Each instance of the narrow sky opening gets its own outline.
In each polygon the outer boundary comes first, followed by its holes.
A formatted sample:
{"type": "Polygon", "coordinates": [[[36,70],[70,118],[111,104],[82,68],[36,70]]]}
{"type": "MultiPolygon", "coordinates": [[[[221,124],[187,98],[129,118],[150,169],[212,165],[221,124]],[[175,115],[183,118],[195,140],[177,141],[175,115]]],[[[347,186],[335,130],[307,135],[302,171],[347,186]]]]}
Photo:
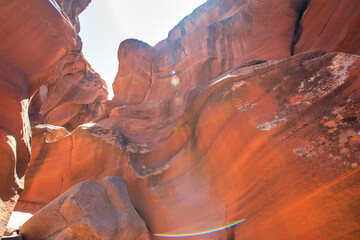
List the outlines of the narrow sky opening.
{"type": "Polygon", "coordinates": [[[119,1],[115,0],[93,0],[88,7],[80,16],[80,21],[81,29],[80,33],[83,43],[83,52],[85,57],[94,69],[107,83],[110,100],[113,96],[112,84],[116,75],[118,67],[117,52],[119,44],[124,40],[130,38],[134,38],[146,42],[152,46],[167,37],[169,31],[186,16],[190,14],[193,10],[205,2],[205,0],[125,0],[119,1]]]}

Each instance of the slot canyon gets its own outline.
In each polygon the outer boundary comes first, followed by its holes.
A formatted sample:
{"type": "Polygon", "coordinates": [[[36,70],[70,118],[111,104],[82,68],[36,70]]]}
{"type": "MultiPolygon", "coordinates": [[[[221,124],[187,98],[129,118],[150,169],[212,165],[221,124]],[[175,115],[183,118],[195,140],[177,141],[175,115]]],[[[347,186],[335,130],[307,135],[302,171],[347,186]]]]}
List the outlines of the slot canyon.
{"type": "Polygon", "coordinates": [[[108,86],[83,55],[79,16],[91,4],[91,0],[0,0],[0,196],[0,238],[14,234],[7,226],[13,211],[33,214],[15,234],[14,239],[36,240],[85,239],[174,239],[205,240],[360,239],[360,0],[208,0],[170,30],[167,38],[152,46],[140,39],[126,39],[118,47],[118,72],[113,82],[114,98],[108,99],[108,86]]]}

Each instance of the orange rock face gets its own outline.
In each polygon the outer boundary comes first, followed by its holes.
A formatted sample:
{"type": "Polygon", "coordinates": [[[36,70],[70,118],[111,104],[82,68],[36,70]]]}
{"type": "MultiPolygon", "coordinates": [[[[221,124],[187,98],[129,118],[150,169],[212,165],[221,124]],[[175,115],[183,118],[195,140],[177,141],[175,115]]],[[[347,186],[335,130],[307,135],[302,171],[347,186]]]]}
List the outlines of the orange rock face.
{"type": "MultiPolygon", "coordinates": [[[[129,105],[121,107],[119,114],[103,120],[94,125],[84,125],[68,135],[55,130],[42,130],[34,134],[34,140],[45,142],[38,149],[34,148],[33,164],[28,171],[26,185],[19,207],[34,209],[35,205],[25,205],[37,203],[42,206],[74,184],[85,179],[96,179],[108,175],[122,176],[128,184],[130,196],[134,205],[152,233],[177,234],[195,233],[218,228],[246,218],[246,222],[228,230],[206,235],[203,239],[231,239],[235,238],[258,239],[287,239],[291,236],[297,239],[328,239],[342,236],[355,239],[359,226],[359,208],[356,203],[358,199],[360,137],[359,133],[360,57],[353,55],[318,52],[310,52],[279,61],[243,64],[212,80],[197,94],[182,116],[172,121],[172,111],[176,112],[177,101],[175,96],[170,103],[159,106],[152,111],[129,105]],[[126,132],[116,124],[126,122],[140,125],[149,113],[159,119],[149,120],[155,127],[126,132]],[[168,122],[172,127],[165,125],[161,122],[168,122]],[[47,195],[42,194],[47,189],[47,195]]],[[[184,102],[192,95],[184,95],[184,102]]]]}
{"type": "Polygon", "coordinates": [[[52,78],[50,79],[51,83],[46,85],[42,85],[37,93],[34,97],[30,111],[30,118],[32,125],[41,124],[51,124],[59,126],[63,126],[70,130],[72,130],[83,123],[92,121],[102,116],[101,101],[107,99],[107,95],[106,84],[97,73],[95,73],[84,58],[81,52],[81,41],[78,37],[77,42],[79,45],[61,60],[52,78]]]}
{"type": "MultiPolygon", "coordinates": [[[[356,55],[318,51],[306,52],[317,48],[359,54],[358,33],[359,13],[358,1],[259,0],[233,1],[210,0],[183,20],[169,33],[169,37],[154,47],[137,40],[128,40],[119,45],[119,69],[114,84],[115,96],[112,101],[99,102],[107,97],[102,79],[93,72],[80,53],[81,43],[76,36],[78,25],[75,14],[86,6],[88,1],[57,1],[62,7],[61,15],[55,29],[70,26],[71,34],[59,38],[55,43],[71,35],[72,45],[49,45],[50,53],[46,62],[37,51],[34,56],[42,65],[31,66],[30,52],[24,53],[24,62],[14,60],[23,58],[21,51],[4,49],[12,65],[23,64],[26,71],[34,71],[30,76],[38,76],[25,97],[29,97],[43,84],[34,99],[31,115],[34,123],[50,123],[62,126],[41,125],[33,128],[31,165],[26,174],[25,190],[19,199],[18,209],[34,212],[54,199],[78,182],[112,176],[120,176],[128,183],[130,199],[152,234],[187,234],[208,231],[226,226],[241,219],[247,220],[243,223],[227,230],[205,235],[200,239],[335,239],[339,238],[358,239],[360,230],[359,188],[360,116],[360,58],[356,55]],[[96,123],[77,125],[95,119],[96,123]]],[[[14,139],[29,139],[16,136],[8,139],[4,133],[5,154],[14,153],[14,139]]],[[[10,7],[19,7],[8,1],[5,18],[11,16],[10,7]]],[[[23,13],[31,19],[24,4],[23,13]]],[[[16,73],[7,70],[4,76],[16,73]]],[[[49,8],[44,15],[54,10],[49,8]]],[[[14,35],[21,36],[23,30],[14,35]]]]}
{"type": "Polygon", "coordinates": [[[120,104],[136,104],[142,102],[148,89],[149,89],[151,82],[151,77],[152,67],[155,51],[150,45],[137,40],[132,39],[122,42],[118,51],[119,69],[113,85],[114,91],[114,100],[120,104]]]}
{"type": "Polygon", "coordinates": [[[308,3],[307,11],[303,15],[299,23],[299,27],[296,39],[297,43],[295,44],[294,51],[295,54],[314,49],[321,49],[329,51],[346,52],[360,55],[360,33],[356,30],[360,28],[360,2],[352,0],[331,1],[321,0],[313,0],[308,3]]]}
{"type": "Polygon", "coordinates": [[[83,122],[92,119],[101,114],[100,105],[100,100],[106,99],[106,88],[104,83],[98,75],[88,66],[81,53],[81,42],[77,34],[79,29],[77,16],[87,5],[88,1],[59,1],[61,7],[52,1],[42,0],[21,1],[17,0],[5,0],[0,3],[0,72],[0,107],[2,114],[0,118],[0,149],[1,154],[0,167],[0,236],[1,236],[11,213],[23,188],[24,175],[30,159],[30,146],[31,132],[29,118],[29,112],[33,120],[38,120],[42,113],[44,121],[56,124],[62,124],[71,129],[83,122]],[[74,98],[74,91],[84,93],[81,97],[74,98]],[[64,108],[64,104],[69,108],[61,112],[58,108],[64,108]],[[63,90],[59,93],[55,93],[59,87],[63,90]],[[50,99],[56,99],[55,103],[50,103],[50,99]],[[56,98],[62,97],[61,102],[56,98]],[[68,80],[68,84],[63,83],[68,80]]]}
{"type": "Polygon", "coordinates": [[[118,74],[113,85],[115,97],[112,102],[108,103],[112,108],[126,104],[151,104],[171,100],[175,93],[185,94],[191,91],[197,91],[199,87],[228,70],[242,63],[254,60],[268,60],[279,59],[310,50],[321,49],[328,51],[343,51],[349,53],[359,54],[360,48],[360,35],[357,30],[360,22],[359,12],[360,6],[358,1],[334,1],[330,3],[323,1],[291,0],[285,2],[280,0],[270,1],[228,1],[210,0],[186,17],[170,31],[167,39],[162,41],[153,48],[139,41],[133,40],[123,41],[118,50],[119,66],[118,74]],[[180,83],[177,87],[169,88],[173,71],[179,77],[180,83]]]}
{"type": "MultiPolygon", "coordinates": [[[[82,47],[82,43],[80,37],[76,36],[75,46],[59,61],[55,70],[40,88],[33,98],[29,114],[33,126],[39,124],[49,124],[66,127],[67,129],[72,130],[83,123],[89,122],[99,118],[102,114],[101,101],[107,100],[107,89],[106,84],[85,59],[81,51],[82,47]]],[[[78,33],[80,29],[78,15],[87,7],[91,0],[73,1],[75,0],[57,0],[58,5],[61,7],[62,13],[67,15],[73,26],[78,33]]]]}
{"type": "Polygon", "coordinates": [[[41,1],[37,0],[31,1],[5,0],[0,3],[0,54],[0,107],[2,113],[0,119],[0,147],[1,151],[0,170],[0,236],[2,234],[12,210],[23,187],[24,174],[30,159],[30,141],[31,133],[28,115],[28,110],[31,97],[49,75],[56,67],[59,61],[73,46],[75,35],[75,30],[67,19],[62,16],[60,11],[53,6],[50,1],[41,1]]]}
{"type": "Polygon", "coordinates": [[[134,100],[127,100],[131,103],[143,103],[161,102],[171,99],[175,92],[185,93],[197,88],[227,70],[243,62],[260,59],[266,60],[283,58],[291,55],[291,45],[301,5],[301,0],[290,1],[292,4],[284,4],[281,0],[271,1],[224,1],[214,0],[208,2],[199,8],[191,15],[187,17],[170,32],[167,40],[153,49],[139,42],[132,41],[121,44],[119,48],[119,69],[117,78],[113,85],[115,92],[115,99],[119,99],[120,93],[124,97],[140,95],[134,100]],[[181,82],[176,89],[168,91],[172,71],[175,71],[181,82]]]}

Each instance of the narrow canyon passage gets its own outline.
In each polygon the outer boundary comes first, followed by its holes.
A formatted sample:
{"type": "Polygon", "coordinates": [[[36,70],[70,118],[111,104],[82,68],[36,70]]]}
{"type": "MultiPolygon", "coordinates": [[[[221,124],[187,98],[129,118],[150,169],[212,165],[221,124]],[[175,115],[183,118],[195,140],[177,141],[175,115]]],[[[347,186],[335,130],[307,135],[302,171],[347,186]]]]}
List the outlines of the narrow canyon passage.
{"type": "Polygon", "coordinates": [[[0,77],[3,115],[0,119],[2,163],[1,169],[0,232],[8,235],[6,226],[12,210],[34,214],[19,230],[26,239],[217,239],[358,239],[360,235],[359,185],[360,143],[360,32],[360,2],[355,0],[328,1],[324,0],[208,0],[178,23],[169,33],[166,39],[153,46],[140,40],[130,39],[123,41],[118,48],[118,71],[113,82],[114,98],[109,99],[105,82],[83,55],[78,15],[90,4],[91,0],[11,0],[4,0],[0,5],[0,33],[4,38],[0,39],[0,77]]]}

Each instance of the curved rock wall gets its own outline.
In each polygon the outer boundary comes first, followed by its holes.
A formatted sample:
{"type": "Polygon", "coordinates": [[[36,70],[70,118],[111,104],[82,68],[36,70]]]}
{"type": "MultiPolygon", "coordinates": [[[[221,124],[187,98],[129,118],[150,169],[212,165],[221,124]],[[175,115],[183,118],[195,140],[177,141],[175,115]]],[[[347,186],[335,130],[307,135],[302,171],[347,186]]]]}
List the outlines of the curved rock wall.
{"type": "MultiPolygon", "coordinates": [[[[244,218],[246,222],[232,229],[208,235],[202,239],[235,239],[239,238],[256,239],[287,239],[291,236],[309,239],[323,239],[342,236],[353,237],[359,226],[358,207],[355,203],[358,198],[360,137],[359,133],[360,61],[358,56],[317,51],[298,55],[284,60],[240,65],[216,79],[199,93],[184,115],[179,118],[170,131],[165,127],[152,130],[152,137],[167,131],[169,136],[156,144],[136,143],[121,130],[111,118],[103,120],[94,125],[85,125],[70,133],[51,134],[54,130],[41,131],[34,135],[34,140],[45,142],[40,149],[34,151],[33,165],[27,175],[26,190],[22,196],[19,207],[35,210],[35,202],[42,206],[76,183],[85,179],[97,179],[110,174],[122,176],[128,184],[130,196],[135,207],[148,226],[151,234],[185,234],[205,231],[225,226],[244,218]],[[47,195],[42,194],[47,188],[47,195]]],[[[127,111],[127,115],[121,114],[121,121],[134,121],[149,114],[148,110],[127,111]]],[[[145,127],[137,136],[147,138],[148,131],[145,127]]]]}
{"type": "MultiPolygon", "coordinates": [[[[295,26],[299,16],[299,10],[302,0],[284,1],[279,0],[273,1],[217,1],[209,1],[195,11],[176,26],[169,34],[168,38],[161,48],[157,46],[148,57],[147,64],[142,64],[143,58],[139,59],[140,44],[134,44],[139,50],[134,50],[131,57],[133,65],[127,66],[128,74],[138,71],[142,65],[141,72],[150,77],[151,85],[142,103],[159,102],[168,100],[177,92],[185,93],[204,84],[211,79],[240,63],[258,59],[263,60],[278,59],[290,56],[295,26]],[[182,81],[177,89],[170,92],[168,83],[174,70],[182,81]]],[[[113,85],[116,97],[126,91],[128,95],[134,95],[138,88],[127,89],[129,78],[117,78],[113,85]]],[[[123,42],[119,49],[119,60],[120,64],[118,76],[124,75],[122,67],[129,57],[128,55],[124,56],[121,52],[127,42],[123,42]]]]}
{"type": "MultiPolygon", "coordinates": [[[[32,126],[39,124],[50,124],[58,126],[63,126],[69,130],[74,130],[78,125],[98,119],[103,114],[101,105],[101,101],[106,100],[108,95],[105,81],[94,71],[81,52],[82,48],[82,42],[78,34],[74,42],[75,44],[67,54],[58,62],[56,70],[49,76],[45,83],[34,96],[30,110],[30,115],[32,126]]],[[[57,0],[58,6],[61,10],[71,22],[77,33],[80,31],[80,26],[78,16],[89,4],[92,0],[57,0]]]]}
{"type": "MultiPolygon", "coordinates": [[[[68,105],[64,104],[57,89],[62,89],[61,80],[53,89],[53,98],[60,103],[44,116],[69,129],[44,125],[33,128],[33,154],[30,167],[26,175],[25,190],[16,208],[28,211],[36,211],[78,182],[101,178],[109,175],[120,176],[127,182],[131,200],[152,234],[186,234],[206,231],[222,227],[245,218],[246,222],[227,230],[206,235],[203,239],[315,239],[344,238],[357,239],[360,227],[358,200],[360,139],[359,134],[360,60],[358,55],[307,50],[322,48],[328,51],[345,51],[356,54],[359,50],[357,24],[359,20],[358,1],[338,1],[274,0],[219,1],[209,0],[181,22],[169,33],[169,37],[154,47],[136,40],[124,41],[119,48],[119,70],[114,84],[115,96],[113,100],[102,102],[101,120],[74,128],[83,121],[71,120],[76,116],[68,105]],[[348,21],[342,21],[345,13],[349,14],[348,21]],[[57,116],[68,116],[62,123],[57,116]]],[[[87,104],[89,99],[103,99],[100,79],[90,83],[96,89],[87,100],[68,98],[70,102],[87,104]]],[[[69,60],[84,73],[84,63],[76,57],[69,60]]],[[[48,95],[44,87],[38,99],[43,101],[48,95]]],[[[66,89],[83,89],[74,77],[76,87],[66,89]]],[[[69,75],[78,76],[76,70],[69,75]]]]}
{"type": "Polygon", "coordinates": [[[52,77],[47,80],[51,83],[42,86],[35,96],[31,109],[31,121],[33,126],[37,124],[50,124],[58,126],[63,126],[69,130],[72,130],[83,123],[90,122],[98,118],[102,115],[101,101],[107,100],[107,89],[106,84],[95,71],[91,67],[84,57],[81,51],[81,41],[79,37],[77,39],[77,46],[71,52],[61,59],[57,68],[52,77]]]}
{"type": "Polygon", "coordinates": [[[299,23],[299,28],[297,32],[296,43],[294,47],[294,53],[297,54],[306,51],[316,49],[322,49],[328,51],[345,52],[360,55],[360,35],[358,30],[360,27],[360,16],[359,12],[360,6],[360,2],[352,0],[340,0],[336,1],[316,0],[317,1],[312,0],[308,2],[307,7],[299,23]]]}
{"type": "Polygon", "coordinates": [[[73,48],[76,35],[75,30],[67,19],[63,17],[61,11],[53,6],[49,1],[32,0],[34,1],[3,0],[0,4],[0,53],[0,104],[2,114],[0,120],[1,155],[0,180],[0,235],[2,234],[12,210],[16,203],[18,197],[23,188],[24,174],[30,159],[30,141],[31,133],[28,115],[28,110],[31,97],[56,67],[60,59],[73,48]]]}
{"type": "Polygon", "coordinates": [[[0,118],[0,146],[1,151],[0,170],[0,236],[1,236],[11,213],[23,188],[25,172],[30,160],[31,126],[30,128],[29,114],[31,115],[33,124],[40,119],[39,114],[44,113],[49,109],[41,105],[51,105],[51,114],[44,115],[45,121],[67,126],[71,129],[90,119],[94,119],[101,114],[99,101],[106,98],[106,86],[99,76],[88,66],[81,53],[81,42],[77,34],[78,30],[77,14],[83,10],[89,1],[72,1],[71,5],[68,1],[58,1],[69,7],[67,12],[52,0],[31,0],[27,1],[13,0],[2,0],[0,4],[0,107],[2,114],[0,118]],[[59,114],[59,110],[54,111],[54,103],[49,104],[52,94],[62,98],[61,103],[71,107],[59,114]],[[79,83],[82,79],[81,87],[72,86],[65,90],[64,81],[69,79],[68,75],[74,75],[75,73],[82,76],[76,76],[79,83]],[[80,87],[84,94],[81,98],[73,99],[74,91],[79,91],[80,87]],[[54,94],[54,89],[61,84],[61,93],[54,94]],[[77,117],[76,121],[63,114],[77,117]],[[79,68],[83,71],[79,74],[75,69],[79,68]],[[57,79],[60,74],[62,80],[57,79]],[[91,93],[91,97],[85,95],[91,93]],[[47,89],[46,85],[51,83],[47,89]],[[37,90],[42,86],[41,90],[37,90]]]}

